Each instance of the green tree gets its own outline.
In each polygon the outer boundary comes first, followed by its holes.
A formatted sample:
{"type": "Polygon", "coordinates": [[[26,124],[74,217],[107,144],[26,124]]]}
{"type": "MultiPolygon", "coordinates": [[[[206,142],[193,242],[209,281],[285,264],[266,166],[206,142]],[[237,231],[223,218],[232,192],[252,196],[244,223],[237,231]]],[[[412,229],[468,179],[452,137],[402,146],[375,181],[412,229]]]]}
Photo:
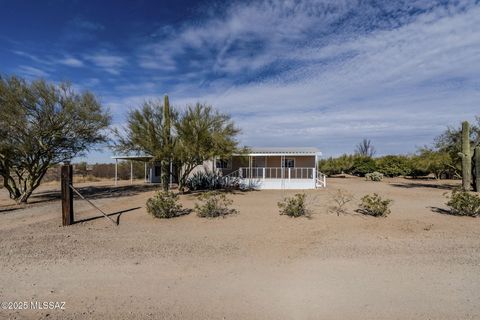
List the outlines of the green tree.
{"type": "Polygon", "coordinates": [[[361,176],[365,176],[365,174],[370,173],[376,171],[376,167],[375,160],[370,157],[360,156],[356,156],[353,162],[353,164],[351,169],[351,173],[355,175],[361,176]]]}
{"type": "Polygon", "coordinates": [[[411,176],[424,176],[429,174],[433,174],[437,179],[444,177],[451,178],[458,177],[458,171],[456,166],[449,152],[443,151],[437,151],[426,147],[419,150],[416,155],[413,156],[411,160],[411,176]]]}
{"type": "Polygon", "coordinates": [[[127,125],[121,132],[114,130],[117,138],[114,148],[115,152],[127,153],[146,154],[154,157],[153,161],[160,161],[162,169],[162,185],[164,190],[168,190],[169,185],[170,167],[170,163],[173,159],[173,151],[175,140],[171,133],[171,123],[176,120],[177,113],[169,107],[169,101],[167,96],[165,96],[163,105],[160,101],[148,101],[144,103],[140,109],[130,111],[127,116],[127,125]]]}
{"type": "MultiPolygon", "coordinates": [[[[133,152],[153,155],[156,161],[161,161],[163,167],[172,161],[175,165],[179,179],[179,189],[183,191],[188,177],[194,168],[215,157],[228,157],[237,150],[238,143],[236,137],[239,132],[228,115],[222,114],[211,107],[199,104],[187,107],[185,111],[180,114],[172,108],[168,108],[168,113],[164,107],[169,101],[165,100],[164,106],[157,102],[146,102],[140,110],[136,110],[129,113],[126,127],[123,133],[117,132],[118,140],[114,148],[119,152],[133,152]],[[166,114],[170,115],[170,124],[163,120],[166,114]],[[166,130],[164,126],[171,126],[171,130],[166,130]]],[[[168,175],[166,175],[167,186],[163,183],[164,189],[168,188],[168,175]]]]}
{"type": "Polygon", "coordinates": [[[175,147],[175,156],[180,164],[181,172],[179,172],[179,189],[183,191],[185,187],[186,180],[193,169],[197,166],[202,164],[206,161],[215,157],[224,158],[231,156],[237,149],[238,143],[236,137],[240,131],[234,124],[228,115],[220,113],[211,107],[197,103],[195,106],[188,106],[175,124],[175,128],[177,135],[177,143],[175,147]]]}
{"type": "Polygon", "coordinates": [[[356,156],[350,155],[345,154],[337,158],[331,157],[327,159],[323,159],[319,161],[319,170],[325,174],[330,175],[345,173],[351,173],[355,157],[356,156]]]}
{"type": "Polygon", "coordinates": [[[407,156],[393,155],[389,155],[374,159],[375,160],[377,171],[383,174],[388,177],[392,177],[409,175],[411,171],[410,160],[407,156]]]}
{"type": "MultiPolygon", "coordinates": [[[[462,130],[461,125],[457,127],[448,127],[442,134],[435,138],[434,146],[435,150],[441,152],[445,152],[449,154],[452,161],[453,168],[455,171],[455,176],[461,177],[461,167],[462,159],[460,155],[462,151],[462,130]]],[[[471,125],[470,132],[470,142],[472,150],[480,144],[480,117],[476,116],[476,124],[471,125]]]]}
{"type": "Polygon", "coordinates": [[[49,168],[61,162],[69,161],[76,156],[82,155],[94,146],[107,140],[104,133],[110,122],[110,116],[102,107],[91,92],[75,93],[69,84],[55,85],[39,80],[28,83],[24,80],[16,77],[0,78],[0,174],[3,178],[4,187],[9,191],[10,197],[18,203],[25,203],[33,192],[39,185],[42,179],[49,168]]]}

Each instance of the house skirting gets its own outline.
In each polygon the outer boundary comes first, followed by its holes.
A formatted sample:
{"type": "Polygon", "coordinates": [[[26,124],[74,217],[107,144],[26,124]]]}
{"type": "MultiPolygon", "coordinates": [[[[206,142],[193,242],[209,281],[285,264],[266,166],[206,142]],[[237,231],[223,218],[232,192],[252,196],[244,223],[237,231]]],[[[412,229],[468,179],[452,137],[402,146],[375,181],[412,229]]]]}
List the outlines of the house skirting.
{"type": "Polygon", "coordinates": [[[312,179],[251,179],[245,178],[240,180],[240,187],[246,189],[256,189],[260,190],[265,189],[316,189],[315,181],[312,179]]]}

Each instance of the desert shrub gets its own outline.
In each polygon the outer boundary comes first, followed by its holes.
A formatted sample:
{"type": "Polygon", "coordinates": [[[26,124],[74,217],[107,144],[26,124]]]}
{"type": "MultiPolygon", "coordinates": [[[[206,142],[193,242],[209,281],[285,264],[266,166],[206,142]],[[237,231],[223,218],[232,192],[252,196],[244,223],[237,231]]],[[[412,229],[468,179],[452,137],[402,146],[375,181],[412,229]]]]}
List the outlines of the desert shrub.
{"type": "Polygon", "coordinates": [[[352,168],[355,156],[345,154],[337,158],[331,157],[327,159],[323,159],[319,161],[319,170],[323,173],[330,176],[332,175],[344,173],[350,173],[352,168]]]}
{"type": "Polygon", "coordinates": [[[277,203],[280,210],[280,215],[287,215],[291,217],[309,216],[310,212],[307,207],[306,202],[306,194],[298,193],[291,197],[286,197],[281,201],[277,203]]]}
{"type": "Polygon", "coordinates": [[[197,172],[187,179],[186,184],[189,190],[193,191],[200,190],[210,190],[221,189],[223,186],[223,182],[222,177],[212,172],[197,172]]]}
{"type": "Polygon", "coordinates": [[[338,217],[340,214],[344,214],[347,212],[346,207],[347,204],[353,200],[353,195],[342,189],[337,189],[332,195],[331,193],[331,198],[334,205],[330,207],[330,211],[337,214],[338,217]]]}
{"type": "Polygon", "coordinates": [[[170,191],[159,191],[151,198],[147,200],[147,212],[157,218],[170,218],[178,216],[183,213],[182,207],[180,203],[178,203],[178,195],[170,191]]]}
{"type": "Polygon", "coordinates": [[[382,181],[383,177],[383,174],[379,172],[375,171],[376,172],[368,173],[365,176],[366,180],[375,181],[382,181]]]}
{"type": "Polygon", "coordinates": [[[376,167],[375,160],[369,157],[360,156],[356,156],[353,162],[353,165],[351,169],[351,174],[357,175],[362,177],[366,175],[368,173],[376,171],[376,167]]]}
{"type": "Polygon", "coordinates": [[[222,193],[210,191],[199,196],[200,203],[195,203],[195,209],[199,217],[213,218],[218,217],[223,217],[227,215],[237,213],[237,210],[228,207],[234,202],[230,199],[227,199],[226,195],[222,193]]]}
{"type": "Polygon", "coordinates": [[[407,156],[391,155],[386,156],[375,159],[376,167],[377,167],[377,171],[388,177],[392,177],[409,175],[411,171],[411,165],[410,160],[407,156]]]}
{"type": "Polygon", "coordinates": [[[449,200],[446,205],[450,207],[450,212],[455,215],[468,216],[475,217],[480,215],[480,197],[477,195],[466,191],[460,190],[453,190],[451,196],[450,194],[449,200]]]}
{"type": "Polygon", "coordinates": [[[361,214],[370,215],[376,217],[384,217],[388,215],[391,211],[389,207],[393,200],[387,199],[382,199],[378,194],[374,193],[373,195],[366,195],[361,198],[360,210],[358,210],[361,214]]]}
{"type": "Polygon", "coordinates": [[[427,148],[419,149],[419,152],[411,158],[411,172],[410,174],[414,177],[425,176],[430,174],[434,174],[435,178],[454,178],[460,169],[457,166],[449,153],[441,151],[435,151],[427,148]]]}

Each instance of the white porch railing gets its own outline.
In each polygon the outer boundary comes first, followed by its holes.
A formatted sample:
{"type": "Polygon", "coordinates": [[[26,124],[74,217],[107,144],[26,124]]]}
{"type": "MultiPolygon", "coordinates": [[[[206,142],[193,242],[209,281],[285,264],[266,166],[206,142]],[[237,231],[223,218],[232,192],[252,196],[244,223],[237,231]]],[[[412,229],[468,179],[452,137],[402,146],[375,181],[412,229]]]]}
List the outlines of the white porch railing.
{"type": "Polygon", "coordinates": [[[246,167],[241,167],[238,171],[238,177],[242,178],[253,179],[314,179],[314,174],[315,168],[301,167],[290,168],[274,167],[254,167],[250,168],[246,167]]]}
{"type": "Polygon", "coordinates": [[[240,167],[239,169],[224,176],[224,179],[227,184],[237,184],[247,179],[266,180],[282,179],[289,180],[312,180],[315,184],[316,188],[326,187],[326,175],[311,167],[297,167],[293,168],[277,167],[240,167]]]}
{"type": "Polygon", "coordinates": [[[318,171],[317,174],[316,181],[315,179],[315,184],[316,188],[325,188],[326,186],[326,175],[318,171]]]}

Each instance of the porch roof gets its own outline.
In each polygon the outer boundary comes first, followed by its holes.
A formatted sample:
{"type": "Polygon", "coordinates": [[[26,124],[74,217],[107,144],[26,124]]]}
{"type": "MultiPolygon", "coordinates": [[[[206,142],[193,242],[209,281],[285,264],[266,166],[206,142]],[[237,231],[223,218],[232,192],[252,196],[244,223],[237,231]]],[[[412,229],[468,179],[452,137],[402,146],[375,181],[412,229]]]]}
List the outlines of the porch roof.
{"type": "Polygon", "coordinates": [[[320,149],[313,147],[251,147],[247,153],[243,154],[234,154],[238,156],[244,155],[249,156],[308,156],[312,156],[321,155],[320,149]]]}

